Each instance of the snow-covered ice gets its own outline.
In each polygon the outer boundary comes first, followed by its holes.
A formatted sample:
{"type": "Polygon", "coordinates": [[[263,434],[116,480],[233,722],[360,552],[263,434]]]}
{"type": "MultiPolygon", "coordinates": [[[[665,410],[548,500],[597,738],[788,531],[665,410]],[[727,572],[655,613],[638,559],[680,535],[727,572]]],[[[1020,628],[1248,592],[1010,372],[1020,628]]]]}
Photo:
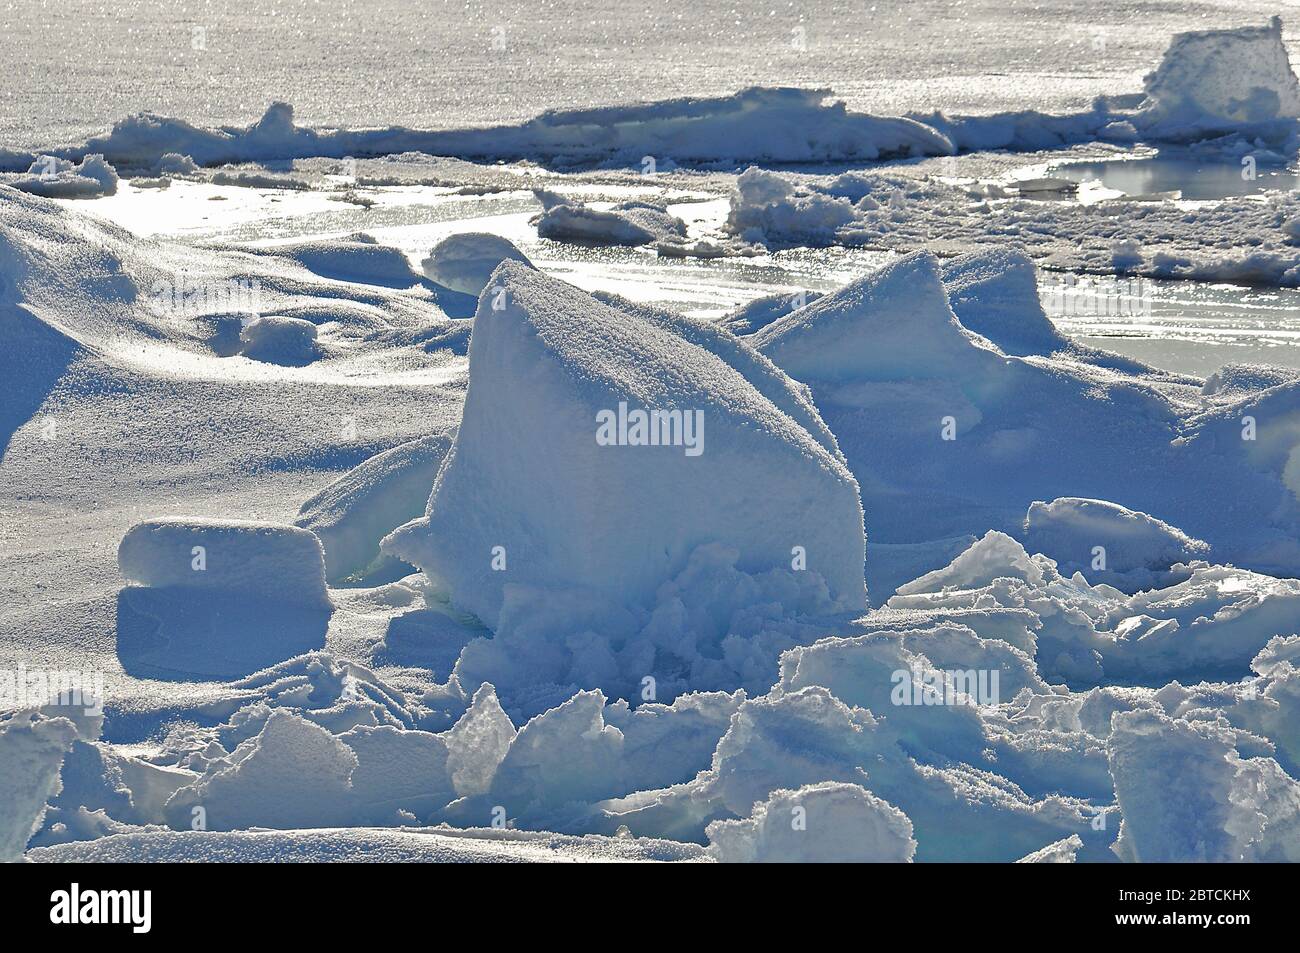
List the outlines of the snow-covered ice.
{"type": "Polygon", "coordinates": [[[1158,588],[1159,574],[1168,572],[1173,566],[1207,556],[1210,548],[1204,541],[1191,538],[1177,528],[1143,513],[1135,512],[1105,501],[1070,498],[1061,498],[1048,502],[1036,501],[1029,506],[1024,525],[1024,544],[1033,551],[1053,557],[1062,573],[1084,571],[1098,581],[1124,588],[1158,588]]]}
{"type": "Polygon", "coordinates": [[[858,785],[827,782],[791,791],[777,791],[746,820],[714,821],[708,829],[712,854],[722,862],[909,862],[915,850],[910,823],[904,814],[858,785]]]}
{"type": "Polygon", "coordinates": [[[406,442],[369,458],[303,503],[295,524],[316,534],[324,549],[327,572],[332,580],[363,573],[382,557],[379,543],[389,532],[423,514],[434,481],[452,445],[454,430],[406,442]]]}
{"type": "Polygon", "coordinates": [[[66,719],[44,717],[37,710],[9,714],[0,725],[0,754],[5,764],[3,811],[0,815],[0,863],[21,860],[30,836],[40,827],[46,812],[46,801],[61,790],[60,773],[63,756],[77,736],[76,725],[66,719]]]}
{"type": "Polygon", "coordinates": [[[115,194],[120,179],[114,168],[105,161],[102,155],[92,154],[86,156],[78,163],[52,156],[37,157],[24,175],[0,178],[6,184],[26,192],[47,197],[68,198],[85,198],[115,194]]]}
{"type": "Polygon", "coordinates": [[[1274,16],[1265,27],[1230,30],[1195,31],[1175,36],[1158,67],[1144,79],[1145,100],[1138,113],[1137,124],[1146,135],[1174,135],[1184,138],[1206,138],[1216,133],[1291,123],[1300,117],[1300,86],[1292,70],[1282,41],[1282,18],[1274,16]]]}
{"type": "Polygon", "coordinates": [[[788,571],[798,546],[807,554],[807,569],[825,581],[830,597],[852,610],[866,604],[860,568],[863,543],[855,482],[840,461],[721,357],[662,326],[619,312],[545,275],[507,261],[492,277],[492,291],[481,298],[470,350],[470,387],[454,445],[433,489],[426,518],[393,533],[383,546],[444,584],[452,601],[494,626],[532,590],[572,590],[604,613],[651,605],[658,588],[684,569],[694,549],[707,544],[738,547],[742,572],[788,571]],[[749,508],[760,504],[770,508],[762,526],[751,519],[749,508]],[[729,500],[720,500],[709,488],[719,482],[729,485],[729,500]],[[497,505],[479,504],[489,487],[497,505]]]}
{"type": "Polygon", "coordinates": [[[681,243],[686,237],[686,224],[670,214],[662,207],[645,202],[631,201],[618,204],[609,209],[598,209],[568,201],[562,197],[544,196],[544,210],[535,223],[539,237],[555,240],[600,245],[643,245],[658,241],[681,243]]]}
{"type": "Polygon", "coordinates": [[[939,97],[866,110],[814,88],[709,84],[650,103],[578,101],[528,118],[484,112],[485,122],[306,124],[282,101],[248,124],[141,111],[80,142],[0,142],[0,853],[2,861],[254,861],[1157,862],[1300,861],[1300,380],[1293,328],[1279,327],[1270,361],[1228,359],[1222,342],[1180,341],[1196,362],[1135,358],[1077,338],[1066,303],[1099,291],[1081,275],[1120,281],[1135,324],[1160,341],[1144,280],[1227,301],[1266,324],[1300,282],[1300,204],[1271,187],[1185,202],[1177,194],[1124,194],[1061,172],[1069,161],[1193,160],[1239,170],[1286,170],[1300,146],[1300,94],[1279,21],[1244,22],[1174,36],[1163,59],[1125,63],[1090,104],[966,111],[939,97]]]}
{"type": "Polygon", "coordinates": [[[432,280],[455,291],[476,296],[480,294],[497,266],[504,260],[514,260],[528,263],[528,258],[508,240],[489,233],[457,233],[439,242],[421,263],[424,274],[432,280]]]}
{"type": "Polygon", "coordinates": [[[328,605],[329,597],[325,586],[323,554],[319,540],[312,533],[294,527],[242,521],[159,519],[139,523],[126,534],[119,549],[118,558],[122,574],[129,581],[153,588],[186,588],[209,589],[238,597],[262,598],[311,606],[328,605]]]}

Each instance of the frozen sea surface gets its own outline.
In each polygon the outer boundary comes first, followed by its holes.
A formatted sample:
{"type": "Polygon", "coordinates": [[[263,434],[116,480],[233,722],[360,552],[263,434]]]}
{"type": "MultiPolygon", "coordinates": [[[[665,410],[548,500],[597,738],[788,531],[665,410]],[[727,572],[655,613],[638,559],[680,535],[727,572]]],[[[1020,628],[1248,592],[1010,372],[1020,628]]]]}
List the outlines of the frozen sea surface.
{"type": "MultiPolygon", "coordinates": [[[[737,123],[718,99],[698,135],[694,102],[527,124],[516,143],[485,152],[434,148],[456,138],[303,133],[279,104],[240,135],[138,119],[105,153],[37,171],[12,153],[0,211],[0,379],[11,381],[0,414],[0,677],[22,671],[20,710],[0,718],[0,860],[268,859],[1299,860],[1300,375],[1293,345],[1300,329],[1300,209],[1280,191],[1217,203],[1089,202],[1038,177],[1055,162],[1126,160],[1136,189],[1213,177],[1150,162],[1142,131],[1186,132],[1300,115],[1300,88],[1285,61],[1280,22],[1252,6],[938,3],[761,7],[669,3],[617,15],[568,2],[502,15],[496,5],[90,6],[0,11],[5,62],[19,64],[0,145],[81,140],[132,110],[151,109],[202,125],[249,121],[273,98],[296,101],[304,125],[448,127],[517,120],[545,109],[729,92],[759,82],[834,87],[861,110],[1079,110],[1098,92],[1133,93],[1173,30],[1253,22],[1254,28],[1174,42],[1149,110],[962,122],[837,119],[797,92],[750,91],[737,123]],[[685,143],[704,167],[637,168],[645,143],[685,143]],[[88,706],[45,693],[58,671],[100,680],[88,706]],[[601,129],[587,168],[545,166],[601,129]],[[260,158],[268,164],[202,169],[161,147],[180,142],[201,164],[260,158]],[[762,161],[850,161],[849,166],[740,170],[762,161]],[[651,434],[628,423],[628,401],[655,407],[651,434]],[[794,807],[808,810],[810,837],[783,822],[794,807]],[[879,154],[915,157],[867,169],[879,154]]],[[[1263,149],[1239,132],[1217,155],[1263,149]]]]}
{"type": "Polygon", "coordinates": [[[972,113],[1024,108],[1063,112],[1085,107],[1096,94],[1131,92],[1177,31],[1255,24],[1277,11],[1277,5],[1237,0],[1159,4],[1122,0],[1099,7],[1089,0],[953,0],[734,3],[730,0],[666,0],[618,9],[600,0],[553,0],[545,3],[360,0],[322,3],[311,0],[206,0],[180,5],[162,0],[56,0],[0,4],[0,59],[7,77],[0,95],[0,145],[31,150],[81,140],[142,109],[186,118],[200,125],[247,124],[276,99],[295,103],[300,123],[317,126],[401,125],[442,128],[526,119],[544,110],[729,93],[754,84],[832,88],[854,108],[889,115],[936,109],[972,113]]]}

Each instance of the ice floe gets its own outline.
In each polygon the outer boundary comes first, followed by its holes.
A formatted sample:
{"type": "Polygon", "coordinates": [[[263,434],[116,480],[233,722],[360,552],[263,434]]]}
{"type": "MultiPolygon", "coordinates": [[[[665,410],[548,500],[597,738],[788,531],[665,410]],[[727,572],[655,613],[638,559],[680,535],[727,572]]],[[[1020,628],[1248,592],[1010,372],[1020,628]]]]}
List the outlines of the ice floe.
{"type": "Polygon", "coordinates": [[[702,544],[738,545],[742,571],[788,570],[802,546],[809,571],[824,579],[832,597],[850,608],[865,605],[860,566],[863,544],[855,483],[839,460],[720,356],[664,328],[615,310],[554,279],[507,261],[492,278],[500,293],[481,299],[470,351],[470,388],[454,447],[433,489],[426,518],[397,531],[384,543],[387,551],[421,568],[445,585],[453,601],[495,627],[504,611],[532,590],[569,590],[607,611],[650,606],[660,586],[686,567],[692,552],[702,544]],[[749,517],[749,506],[761,500],[771,506],[769,519],[757,526],[749,517]],[[707,488],[719,480],[730,485],[729,504],[723,505],[707,488]],[[504,505],[485,508],[476,502],[489,486],[504,505]]]}
{"type": "MultiPolygon", "coordinates": [[[[915,120],[849,112],[842,102],[828,102],[830,90],[753,87],[728,96],[673,99],[637,105],[548,112],[520,125],[476,129],[423,131],[400,128],[361,130],[318,130],[295,125],[292,105],[273,102],[261,119],[243,128],[203,129],[181,119],[140,112],[117,123],[110,133],[91,138],[85,145],[54,151],[59,159],[98,153],[114,164],[153,169],[165,154],[180,154],[203,166],[310,156],[341,158],[416,152],[476,159],[535,158],[558,164],[620,162],[642,166],[648,156],[657,168],[684,162],[723,163],[742,161],[799,162],[946,154],[952,147],[944,135],[915,120]]],[[[5,156],[7,165],[36,158],[15,153],[5,156]]]]}
{"type": "Polygon", "coordinates": [[[557,196],[547,196],[544,210],[536,222],[538,237],[584,244],[637,246],[657,242],[682,243],[686,236],[686,226],[682,220],[672,215],[662,206],[640,201],[622,202],[608,209],[598,209],[557,196]]]}
{"type": "Polygon", "coordinates": [[[905,176],[892,173],[848,173],[831,178],[751,169],[738,178],[726,227],[738,239],[775,248],[809,245],[908,251],[924,246],[962,254],[1011,243],[1022,247],[1038,264],[1075,272],[1291,286],[1300,283],[1300,252],[1285,224],[1300,212],[1295,196],[1287,192],[1270,192],[1259,201],[1227,200],[1187,206],[1173,202],[1137,201],[1124,197],[1089,205],[1071,202],[1046,202],[1023,197],[996,199],[971,195],[967,187],[947,183],[936,177],[905,176]]]}

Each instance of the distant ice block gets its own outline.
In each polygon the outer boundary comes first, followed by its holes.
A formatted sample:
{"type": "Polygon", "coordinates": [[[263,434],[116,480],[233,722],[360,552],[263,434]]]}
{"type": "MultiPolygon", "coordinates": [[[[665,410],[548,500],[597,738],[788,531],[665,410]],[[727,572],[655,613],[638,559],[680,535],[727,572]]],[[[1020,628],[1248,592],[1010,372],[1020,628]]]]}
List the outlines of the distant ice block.
{"type": "Polygon", "coordinates": [[[164,518],[143,521],[128,531],[118,549],[119,569],[125,578],[140,585],[157,588],[185,588],[215,591],[235,597],[252,596],[281,603],[329,608],[322,547],[316,536],[306,530],[281,524],[239,520],[188,518],[164,518]]]}
{"type": "Polygon", "coordinates": [[[1148,137],[1189,139],[1291,122],[1300,116],[1300,87],[1283,43],[1281,18],[1274,15],[1266,26],[1186,32],[1175,36],[1156,70],[1144,78],[1146,97],[1133,122],[1148,137]]]}
{"type": "Polygon", "coordinates": [[[636,246],[657,242],[682,242],[686,236],[686,224],[661,206],[639,201],[622,202],[609,209],[599,209],[565,200],[550,202],[536,223],[540,238],[595,245],[636,246]]]}
{"type": "Polygon", "coordinates": [[[98,154],[89,154],[78,163],[52,156],[41,156],[33,162],[26,175],[2,182],[25,192],[44,197],[69,199],[94,198],[116,194],[119,178],[115,169],[98,154]]]}
{"type": "Polygon", "coordinates": [[[190,156],[172,152],[163,154],[159,159],[153,171],[159,176],[182,177],[197,174],[198,166],[190,156]]]}
{"type": "Polygon", "coordinates": [[[530,264],[526,256],[508,239],[488,233],[469,232],[451,235],[436,244],[421,264],[424,274],[433,281],[454,291],[476,296],[482,292],[495,268],[503,261],[512,260],[530,264]]]}
{"type": "Polygon", "coordinates": [[[865,606],[862,520],[856,483],[840,461],[721,357],[670,331],[601,304],[575,288],[514,262],[504,262],[492,278],[503,294],[480,300],[470,352],[470,381],[463,418],[451,456],[436,480],[426,517],[396,530],[384,541],[385,550],[422,568],[449,591],[453,601],[495,627],[509,587],[577,589],[617,606],[652,606],[659,586],[683,569],[692,551],[708,542],[736,546],[740,568],[748,572],[805,566],[824,577],[833,597],[852,609],[865,606]]]}
{"type": "Polygon", "coordinates": [[[855,208],[847,199],[797,187],[787,177],[752,166],[738,177],[726,228],[745,241],[763,244],[824,246],[834,244],[837,230],[855,220],[855,208]]]}

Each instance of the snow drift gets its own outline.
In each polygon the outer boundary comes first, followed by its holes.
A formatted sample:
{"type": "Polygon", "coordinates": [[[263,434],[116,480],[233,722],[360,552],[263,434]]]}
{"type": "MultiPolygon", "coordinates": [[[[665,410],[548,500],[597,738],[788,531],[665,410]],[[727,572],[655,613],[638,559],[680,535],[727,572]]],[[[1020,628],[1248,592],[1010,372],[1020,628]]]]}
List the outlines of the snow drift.
{"type": "Polygon", "coordinates": [[[270,315],[257,318],[247,323],[241,331],[239,353],[250,359],[288,366],[298,366],[309,364],[319,356],[316,325],[303,319],[270,315]]]}
{"type": "Polygon", "coordinates": [[[964,327],[990,340],[1006,354],[1019,355],[1033,354],[1048,355],[1067,348],[1070,343],[1055,327],[1044,311],[1038,295],[1037,271],[1030,259],[1020,249],[999,247],[960,256],[943,263],[942,280],[952,309],[964,327]]]}

